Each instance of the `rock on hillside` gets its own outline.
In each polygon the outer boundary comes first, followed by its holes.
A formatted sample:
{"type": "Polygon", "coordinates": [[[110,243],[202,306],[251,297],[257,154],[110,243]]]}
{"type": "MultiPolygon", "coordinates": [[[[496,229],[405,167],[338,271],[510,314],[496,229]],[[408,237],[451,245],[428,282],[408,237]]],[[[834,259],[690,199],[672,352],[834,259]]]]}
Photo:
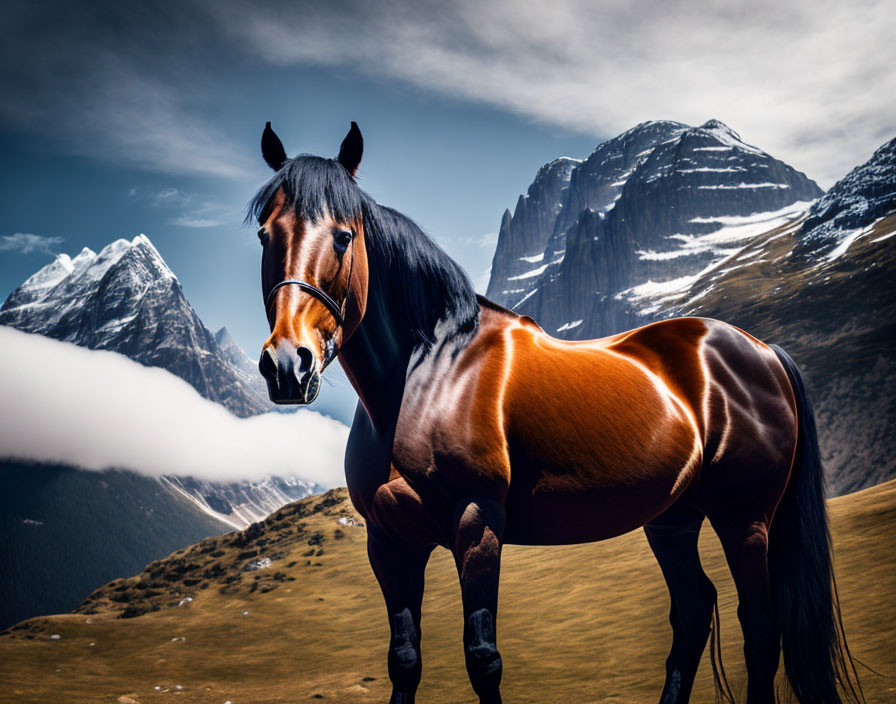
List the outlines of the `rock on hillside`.
{"type": "Polygon", "coordinates": [[[320,559],[335,540],[365,541],[366,535],[363,522],[348,502],[346,489],[337,489],[283,507],[271,515],[241,531],[207,539],[148,565],[142,573],[134,577],[116,580],[96,590],[75,609],[78,614],[113,613],[122,618],[130,618],[163,608],[187,604],[205,590],[213,589],[224,595],[233,595],[271,592],[296,578],[284,572],[302,564],[311,569],[322,566],[320,559]]]}

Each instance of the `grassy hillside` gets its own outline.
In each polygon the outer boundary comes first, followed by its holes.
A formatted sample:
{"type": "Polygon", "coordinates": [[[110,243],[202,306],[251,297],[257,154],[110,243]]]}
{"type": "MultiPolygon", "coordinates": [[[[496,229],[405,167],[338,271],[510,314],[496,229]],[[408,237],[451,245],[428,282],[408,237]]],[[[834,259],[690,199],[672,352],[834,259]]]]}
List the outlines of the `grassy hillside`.
{"type": "Polygon", "coordinates": [[[138,572],[147,562],[169,554],[173,550],[229,529],[227,525],[201,512],[194,504],[154,479],[127,472],[86,472],[67,467],[24,464],[0,461],[0,629],[35,614],[49,614],[73,609],[90,591],[112,579],[138,572]]]}
{"type": "MultiPolygon", "coordinates": [[[[289,505],[248,530],[207,540],[149,565],[141,575],[105,585],[79,607],[78,613],[34,619],[0,635],[0,691],[15,702],[162,702],[181,692],[175,701],[213,703],[337,701],[349,703],[388,701],[389,685],[386,673],[387,624],[379,590],[366,562],[364,528],[339,523],[339,517],[355,517],[343,489],[289,505]]],[[[505,659],[504,694],[507,702],[652,702],[658,699],[671,632],[666,621],[668,598],[663,579],[640,531],[603,543],[559,548],[507,547],[503,564],[498,642],[505,659]]],[[[896,701],[896,608],[896,481],[831,501],[838,577],[845,623],[854,655],[883,676],[859,668],[869,702],[896,701]]],[[[459,588],[450,554],[439,549],[428,568],[423,627],[424,672],[419,701],[442,704],[475,702],[463,666],[459,588]]],[[[706,570],[720,590],[724,661],[735,692],[743,697],[745,681],[733,588],[714,535],[707,529],[700,540],[706,570]]],[[[713,701],[708,655],[699,672],[694,702],[713,701]]]]}

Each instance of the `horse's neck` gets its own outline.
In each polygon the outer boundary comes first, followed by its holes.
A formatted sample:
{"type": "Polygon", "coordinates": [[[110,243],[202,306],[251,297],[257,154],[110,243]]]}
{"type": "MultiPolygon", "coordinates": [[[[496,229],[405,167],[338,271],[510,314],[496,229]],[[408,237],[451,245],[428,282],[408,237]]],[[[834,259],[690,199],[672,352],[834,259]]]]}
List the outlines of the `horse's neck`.
{"type": "Polygon", "coordinates": [[[408,365],[413,347],[408,330],[394,314],[396,307],[383,293],[370,287],[364,319],[340,350],[339,359],[347,376],[358,394],[359,398],[374,426],[379,432],[388,433],[393,429],[400,409],[408,365]]]}

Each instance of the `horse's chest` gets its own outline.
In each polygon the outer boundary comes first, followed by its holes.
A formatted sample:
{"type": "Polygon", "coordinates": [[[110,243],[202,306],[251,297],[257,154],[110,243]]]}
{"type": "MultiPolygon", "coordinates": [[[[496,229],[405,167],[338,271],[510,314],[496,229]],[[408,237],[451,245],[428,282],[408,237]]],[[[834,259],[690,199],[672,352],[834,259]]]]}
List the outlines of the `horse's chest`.
{"type": "Polygon", "coordinates": [[[472,494],[500,495],[507,484],[507,464],[503,441],[493,429],[472,414],[467,406],[434,403],[428,406],[412,407],[402,411],[402,417],[396,431],[393,447],[393,467],[412,485],[423,491],[449,496],[460,493],[468,496],[472,494]]]}
{"type": "Polygon", "coordinates": [[[396,430],[393,446],[393,455],[392,462],[402,475],[407,476],[422,477],[429,473],[434,463],[430,437],[431,427],[425,423],[419,414],[408,414],[401,418],[396,430]]]}

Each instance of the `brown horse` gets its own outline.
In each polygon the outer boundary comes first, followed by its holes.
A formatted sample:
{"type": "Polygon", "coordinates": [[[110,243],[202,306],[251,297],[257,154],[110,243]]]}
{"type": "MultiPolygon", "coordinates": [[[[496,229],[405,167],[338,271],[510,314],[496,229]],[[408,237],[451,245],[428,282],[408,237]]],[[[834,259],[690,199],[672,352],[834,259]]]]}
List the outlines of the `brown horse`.
{"type": "Polygon", "coordinates": [[[673,638],[661,703],[686,702],[714,620],[717,591],[701,568],[696,539],[706,516],[720,538],[737,589],[748,678],[747,702],[774,702],[774,680],[782,647],[787,678],[799,702],[826,703],[861,697],[851,659],[841,639],[814,419],[797,367],[786,354],[721,321],[693,318],[671,319],[600,340],[569,342],[550,337],[533,321],[475,295],[465,273],[408,218],[371,200],[354,182],[364,143],[354,122],[336,160],[304,155],[290,160],[268,122],[262,140],[263,155],[276,174],[252,200],[251,214],[261,226],[263,295],[272,332],[263,349],[259,366],[275,403],[310,403],[319,392],[321,371],[337,356],[360,398],[344,460],[353,505],[367,519],[369,560],[383,591],[392,632],[387,663],[395,702],[412,702],[421,676],[420,627],[425,565],[435,545],[454,553],[462,589],[466,665],[479,702],[500,702],[501,659],[496,644],[499,569],[502,544],[554,545],[603,540],[643,526],[670,590],[673,638]]]}

